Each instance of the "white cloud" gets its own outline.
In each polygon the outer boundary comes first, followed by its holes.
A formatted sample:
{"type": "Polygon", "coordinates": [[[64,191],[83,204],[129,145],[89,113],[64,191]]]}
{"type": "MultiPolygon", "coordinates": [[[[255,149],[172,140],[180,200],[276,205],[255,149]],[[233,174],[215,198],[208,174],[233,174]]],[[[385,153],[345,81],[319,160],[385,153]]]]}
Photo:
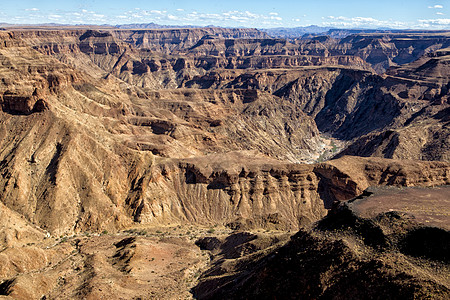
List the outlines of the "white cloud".
{"type": "Polygon", "coordinates": [[[428,8],[433,9],[441,9],[445,8],[441,5],[435,5],[433,6],[428,6],[428,8]]]}
{"type": "Polygon", "coordinates": [[[24,10],[28,11],[39,11],[39,9],[37,8],[31,8],[27,9],[24,10]]]}
{"type": "Polygon", "coordinates": [[[450,25],[450,19],[429,19],[427,20],[418,20],[421,25],[443,25],[447,26],[450,25]]]}
{"type": "MultiPolygon", "coordinates": [[[[46,13],[31,8],[19,16],[6,16],[0,12],[1,21],[11,20],[17,23],[41,23],[52,22],[72,24],[109,24],[140,23],[156,23],[166,25],[196,25],[201,26],[212,25],[228,27],[274,27],[303,26],[307,23],[314,24],[312,20],[307,20],[306,15],[299,15],[293,18],[283,19],[278,12],[271,11],[261,14],[250,11],[231,10],[222,12],[210,13],[199,11],[185,10],[181,8],[170,11],[162,10],[147,10],[134,8],[118,12],[113,15],[82,9],[71,11],[56,10],[46,13]]],[[[436,14],[434,18],[406,22],[391,20],[382,20],[371,17],[356,17],[334,16],[323,17],[319,25],[340,28],[376,28],[385,27],[397,29],[450,29],[450,20],[445,17],[444,11],[439,9],[443,5],[437,5],[432,12],[436,14]]]]}
{"type": "Polygon", "coordinates": [[[352,17],[352,18],[341,16],[328,16],[327,18],[331,21],[326,21],[322,22],[322,26],[327,26],[341,28],[377,28],[381,27],[398,28],[406,28],[410,25],[406,22],[397,21],[389,20],[380,20],[370,17],[352,17]]]}
{"type": "MultiPolygon", "coordinates": [[[[258,14],[248,11],[240,11],[235,10],[219,13],[203,13],[195,11],[185,14],[178,14],[175,16],[170,14],[158,16],[151,16],[158,21],[177,21],[177,24],[181,24],[185,25],[190,24],[207,25],[212,24],[220,26],[233,26],[237,23],[240,26],[251,26],[272,25],[277,26],[281,25],[280,21],[284,20],[275,12],[270,13],[267,15],[258,14]]],[[[156,10],[154,13],[158,13],[156,10]]]]}

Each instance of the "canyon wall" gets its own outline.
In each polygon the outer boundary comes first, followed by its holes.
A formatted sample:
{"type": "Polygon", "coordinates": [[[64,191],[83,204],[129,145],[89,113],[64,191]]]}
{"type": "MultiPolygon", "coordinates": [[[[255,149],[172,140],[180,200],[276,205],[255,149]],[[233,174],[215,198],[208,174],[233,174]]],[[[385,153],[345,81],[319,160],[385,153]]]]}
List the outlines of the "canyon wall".
{"type": "MultiPolygon", "coordinates": [[[[0,137],[1,200],[7,209],[24,217],[27,224],[57,234],[124,228],[135,222],[161,224],[175,223],[222,224],[290,229],[318,220],[336,200],[345,200],[356,196],[370,185],[431,185],[448,184],[448,147],[445,139],[448,105],[445,66],[447,55],[443,50],[427,56],[421,61],[381,76],[370,71],[346,66],[297,66],[293,56],[288,66],[282,55],[269,63],[256,63],[251,71],[235,65],[229,68],[220,65],[202,66],[202,60],[227,61],[227,56],[201,59],[201,55],[167,57],[148,49],[136,49],[133,44],[115,33],[85,30],[54,31],[2,31],[0,82],[0,137]],[[291,164],[316,161],[323,148],[323,132],[349,144],[343,154],[409,159],[439,159],[445,162],[408,162],[344,157],[339,160],[313,165],[291,164]],[[427,127],[426,135],[412,141],[407,137],[424,132],[424,123],[427,127]],[[439,73],[440,81],[430,82],[439,73]],[[412,78],[411,72],[417,73],[420,78],[412,78]]],[[[239,45],[257,45],[275,49],[281,41],[265,42],[264,37],[242,36],[248,40],[236,42],[230,49],[239,45]]],[[[248,62],[262,62],[273,56],[255,55],[248,62]]],[[[238,62],[245,53],[240,52],[231,58],[238,62]]],[[[195,44],[207,35],[202,32],[195,44]]],[[[323,63],[335,57],[326,56],[323,63]]],[[[206,38],[196,48],[205,45],[206,38]]],[[[360,64],[356,58],[350,64],[360,64]]]]}

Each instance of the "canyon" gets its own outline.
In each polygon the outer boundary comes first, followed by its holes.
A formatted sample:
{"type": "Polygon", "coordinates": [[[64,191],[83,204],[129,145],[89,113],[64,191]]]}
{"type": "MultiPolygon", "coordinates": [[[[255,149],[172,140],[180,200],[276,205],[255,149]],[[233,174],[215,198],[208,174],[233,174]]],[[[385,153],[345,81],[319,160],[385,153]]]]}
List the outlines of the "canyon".
{"type": "Polygon", "coordinates": [[[444,275],[448,268],[448,255],[405,251],[405,243],[416,243],[411,237],[429,231],[444,241],[448,235],[447,218],[438,211],[448,211],[450,175],[449,89],[450,33],[446,32],[359,33],[344,37],[318,36],[300,39],[273,38],[258,29],[198,28],[162,29],[72,28],[18,28],[0,30],[0,247],[0,296],[12,299],[183,298],[248,298],[279,294],[288,297],[328,298],[333,294],[338,298],[349,284],[344,278],[370,270],[365,282],[351,291],[358,298],[372,279],[377,289],[386,289],[388,277],[400,292],[392,297],[421,297],[427,294],[444,299],[450,294],[450,283],[444,275]],[[391,189],[409,190],[412,205],[426,207],[414,198],[428,188],[442,207],[430,212],[427,208],[396,212],[380,205],[377,214],[365,214],[364,205],[352,205],[361,197],[367,197],[391,189]],[[308,258],[329,251],[326,259],[316,272],[308,258]],[[440,221],[427,228],[421,218],[425,210],[440,221]],[[304,283],[304,295],[294,285],[294,279],[304,283]],[[293,278],[283,278],[283,272],[292,272],[293,278]],[[311,274],[310,278],[302,278],[300,272],[311,274]],[[382,241],[369,242],[373,235],[382,241]],[[289,260],[302,261],[291,266],[289,260]],[[327,272],[332,267],[341,272],[327,272]]]}

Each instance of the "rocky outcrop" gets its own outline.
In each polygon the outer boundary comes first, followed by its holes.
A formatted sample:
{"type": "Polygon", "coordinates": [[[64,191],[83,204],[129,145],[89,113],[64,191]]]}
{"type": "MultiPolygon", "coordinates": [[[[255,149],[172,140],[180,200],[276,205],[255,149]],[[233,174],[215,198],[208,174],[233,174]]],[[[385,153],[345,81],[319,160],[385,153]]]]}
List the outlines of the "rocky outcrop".
{"type": "MultiPolygon", "coordinates": [[[[389,75],[404,78],[426,82],[430,84],[440,85],[445,87],[448,83],[450,77],[448,65],[450,60],[450,48],[446,48],[431,52],[424,55],[417,60],[411,63],[389,69],[386,73],[389,75]]],[[[444,91],[438,91],[438,93],[445,97],[448,92],[446,88],[444,91]]],[[[428,95],[432,97],[433,95],[428,95]]]]}
{"type": "Polygon", "coordinates": [[[402,160],[388,160],[377,158],[360,158],[348,156],[335,160],[331,160],[325,163],[317,165],[314,170],[322,180],[322,184],[326,187],[324,196],[327,208],[331,208],[330,204],[334,201],[341,201],[348,200],[361,194],[370,186],[382,186],[386,185],[403,186],[407,187],[412,186],[436,186],[449,184],[450,175],[447,163],[439,162],[428,162],[424,164],[422,162],[402,160]]]}
{"type": "Polygon", "coordinates": [[[275,161],[270,162],[263,158],[254,158],[238,153],[230,153],[226,155],[213,155],[203,158],[185,160],[178,162],[164,163],[156,167],[146,181],[149,186],[144,186],[134,199],[130,199],[130,206],[135,209],[135,218],[140,221],[149,222],[160,219],[169,219],[174,217],[183,222],[190,222],[232,224],[250,224],[254,227],[260,227],[284,229],[295,228],[303,224],[307,224],[324,214],[324,207],[317,190],[318,181],[310,166],[304,165],[281,165],[275,161]],[[165,195],[163,201],[153,198],[155,194],[165,195]],[[244,165],[241,161],[247,161],[244,165]]]}
{"type": "Polygon", "coordinates": [[[303,298],[326,299],[377,297],[396,298],[416,298],[430,297],[438,299],[446,299],[450,294],[449,281],[445,274],[448,267],[448,244],[449,232],[440,228],[422,227],[407,215],[394,212],[383,213],[373,218],[362,218],[345,206],[340,208],[319,222],[311,229],[302,229],[284,243],[282,237],[268,236],[263,234],[237,233],[224,239],[205,237],[196,243],[211,254],[212,260],[211,266],[201,276],[199,282],[193,289],[194,296],[199,299],[214,299],[221,297],[236,299],[263,298],[303,298]],[[433,265],[432,271],[422,272],[429,269],[429,265],[433,265]],[[423,246],[425,240],[427,247],[423,246]]]}
{"type": "Polygon", "coordinates": [[[0,77],[0,103],[2,111],[14,114],[30,114],[34,112],[42,112],[48,109],[52,98],[58,93],[70,86],[80,78],[80,74],[76,71],[68,68],[51,57],[42,56],[28,47],[12,45],[0,50],[0,67],[3,71],[0,77]],[[36,63],[39,59],[40,63],[36,63]]]}
{"type": "Polygon", "coordinates": [[[165,238],[154,235],[150,237],[145,234],[137,234],[123,232],[121,236],[104,233],[100,236],[89,236],[81,235],[76,237],[48,238],[38,245],[30,244],[25,247],[5,249],[0,255],[0,269],[1,275],[0,292],[2,297],[17,299],[36,299],[44,297],[51,299],[85,299],[106,297],[117,298],[120,289],[120,297],[130,298],[139,297],[153,297],[162,299],[182,297],[188,299],[191,295],[189,291],[197,275],[207,262],[208,258],[203,256],[200,250],[186,237],[177,237],[165,238]]]}
{"type": "Polygon", "coordinates": [[[122,52],[118,44],[113,37],[109,32],[101,32],[89,30],[79,37],[80,42],[79,47],[80,51],[86,54],[94,54],[113,55],[122,52]]]}
{"type": "Polygon", "coordinates": [[[413,159],[443,161],[449,161],[450,146],[449,135],[449,131],[442,117],[448,114],[448,108],[444,108],[433,115],[424,113],[430,117],[426,119],[423,117],[418,119],[406,128],[401,128],[394,130],[388,130],[380,132],[371,133],[356,139],[341,152],[337,156],[358,154],[360,156],[373,156],[400,159],[413,159]]]}
{"type": "Polygon", "coordinates": [[[372,132],[357,138],[343,151],[341,155],[355,154],[363,156],[379,156],[389,158],[409,159],[438,160],[448,161],[449,151],[448,112],[449,108],[448,91],[449,78],[445,66],[448,57],[443,50],[428,55],[413,63],[389,70],[389,76],[382,82],[383,86],[389,86],[390,94],[397,98],[396,102],[400,104],[400,114],[394,118],[393,124],[383,130],[372,132]]]}

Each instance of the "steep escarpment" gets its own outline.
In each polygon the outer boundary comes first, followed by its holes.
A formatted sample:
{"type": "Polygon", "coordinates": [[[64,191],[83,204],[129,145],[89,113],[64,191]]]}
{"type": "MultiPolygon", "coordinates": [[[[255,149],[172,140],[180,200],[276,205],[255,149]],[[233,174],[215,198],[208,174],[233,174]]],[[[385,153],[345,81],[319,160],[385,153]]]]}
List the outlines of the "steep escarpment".
{"type": "Polygon", "coordinates": [[[318,219],[324,212],[323,208],[331,208],[333,202],[348,200],[361,194],[369,186],[391,185],[396,186],[432,186],[450,184],[450,173],[448,164],[444,163],[403,162],[380,159],[349,157],[317,165],[302,165],[282,164],[276,161],[268,161],[262,157],[252,158],[242,153],[230,153],[226,155],[211,155],[201,158],[178,160],[162,160],[153,167],[151,173],[144,174],[137,179],[138,184],[127,201],[137,222],[190,222],[227,224],[234,228],[259,228],[294,229],[318,219]]]}
{"type": "Polygon", "coordinates": [[[444,116],[448,115],[448,107],[444,108],[433,107],[430,109],[425,108],[420,111],[425,115],[416,119],[405,128],[400,128],[371,133],[358,138],[349,145],[338,156],[356,154],[362,156],[374,156],[401,159],[415,159],[428,160],[449,161],[449,131],[447,123],[444,116]]]}
{"type": "Polygon", "coordinates": [[[242,28],[219,28],[209,27],[207,28],[197,28],[191,29],[187,28],[177,29],[140,30],[119,30],[111,32],[114,36],[131,44],[138,48],[146,48],[157,52],[170,53],[182,51],[195,45],[198,41],[207,36],[222,38],[244,39],[249,38],[268,38],[269,36],[265,33],[256,29],[242,28]]]}
{"type": "Polygon", "coordinates": [[[197,159],[158,159],[141,145],[141,149],[133,150],[116,142],[117,138],[98,130],[102,126],[97,123],[96,139],[90,130],[83,126],[74,127],[53,117],[52,112],[31,114],[21,123],[15,117],[11,117],[5,127],[28,128],[30,123],[39,122],[14,143],[7,137],[2,147],[7,155],[2,158],[2,202],[11,209],[26,217],[28,221],[56,234],[87,231],[108,230],[129,226],[132,222],[157,224],[176,223],[222,224],[235,223],[258,227],[291,228],[317,220],[324,212],[324,203],[330,203],[337,198],[343,200],[356,196],[369,185],[389,184],[402,185],[432,185],[448,183],[448,165],[444,163],[413,163],[411,170],[399,162],[391,166],[389,161],[379,160],[374,162],[355,158],[318,166],[284,164],[274,160],[269,162],[267,158],[252,159],[256,154],[233,153],[210,155],[197,159]],[[57,139],[63,129],[62,140],[57,139]]]}
{"type": "MultiPolygon", "coordinates": [[[[229,57],[272,56],[277,55],[302,56],[310,58],[302,63],[310,65],[327,64],[352,65],[359,68],[374,70],[380,74],[393,66],[398,66],[415,61],[422,56],[450,46],[447,32],[433,33],[413,33],[358,34],[349,36],[343,39],[335,39],[328,37],[317,37],[291,41],[283,39],[272,39],[263,32],[252,29],[198,28],[185,28],[183,29],[132,30],[109,30],[105,29],[100,31],[90,30],[66,30],[62,38],[50,30],[40,30],[38,37],[35,31],[24,31],[16,30],[16,35],[24,37],[33,45],[43,45],[41,39],[54,34],[53,42],[49,40],[45,47],[49,50],[56,52],[61,45],[71,43],[73,49],[78,42],[71,38],[76,37],[94,36],[98,40],[116,40],[111,43],[112,52],[118,51],[117,42],[122,42],[134,48],[149,50],[153,52],[169,56],[179,54],[195,57],[229,57]],[[57,39],[61,43],[54,43],[57,39]]],[[[95,50],[99,53],[110,46],[102,46],[103,42],[99,42],[95,50]]],[[[271,59],[258,59],[266,65],[270,64],[271,59]]],[[[282,65],[273,64],[276,68],[282,65]]],[[[297,65],[301,61],[297,58],[297,65]]]]}
{"type": "Polygon", "coordinates": [[[297,39],[292,42],[302,47],[311,48],[314,44],[319,45],[327,55],[331,56],[340,55],[346,55],[359,57],[371,65],[374,70],[379,74],[384,73],[389,68],[413,62],[423,56],[441,49],[449,47],[449,36],[447,31],[428,31],[390,32],[360,33],[355,31],[354,34],[347,35],[340,39],[332,32],[328,32],[330,36],[324,36],[314,37],[310,39],[297,39]]]}
{"type": "Polygon", "coordinates": [[[446,51],[442,50],[428,55],[413,63],[405,65],[400,68],[394,68],[388,72],[389,77],[383,82],[385,86],[390,86],[391,93],[403,103],[401,113],[390,128],[373,132],[358,138],[349,145],[342,155],[356,153],[363,156],[381,156],[389,158],[421,159],[426,160],[441,160],[448,161],[449,151],[448,112],[449,108],[448,97],[448,75],[445,67],[448,56],[446,51]]]}
{"type": "Polygon", "coordinates": [[[309,39],[300,39],[291,41],[284,39],[275,39],[260,31],[248,29],[202,28],[200,29],[170,29],[148,30],[122,30],[113,32],[114,36],[139,48],[147,48],[151,50],[167,54],[171,54],[178,51],[195,55],[222,56],[279,55],[301,55],[321,57],[340,56],[359,57],[379,73],[382,73],[390,67],[412,62],[424,55],[449,46],[448,32],[435,32],[426,34],[422,32],[398,33],[391,32],[367,34],[362,33],[351,35],[342,39],[336,39],[329,37],[316,37],[309,39]]]}
{"type": "Polygon", "coordinates": [[[436,51],[441,48],[447,48],[449,45],[448,32],[429,34],[421,33],[408,35],[402,33],[389,35],[386,37],[378,34],[374,34],[350,36],[343,40],[342,43],[348,43],[354,45],[352,50],[345,53],[359,56],[373,65],[375,69],[381,71],[385,70],[390,66],[394,64],[402,65],[403,64],[413,62],[425,54],[436,51]]]}
{"type": "Polygon", "coordinates": [[[40,112],[47,109],[50,101],[49,99],[66,87],[77,81],[80,75],[77,71],[69,69],[64,65],[49,57],[43,57],[31,49],[24,47],[17,47],[13,46],[0,49],[1,78],[2,81],[0,85],[1,105],[3,111],[15,114],[29,114],[33,112],[40,112]]]}
{"type": "MultiPolygon", "coordinates": [[[[190,48],[181,44],[174,44],[184,51],[180,57],[177,52],[160,49],[138,48],[132,43],[110,31],[71,31],[63,32],[59,37],[58,32],[47,31],[37,32],[37,37],[28,31],[23,32],[18,31],[14,34],[28,43],[40,52],[53,56],[64,62],[84,71],[95,77],[103,77],[109,74],[117,77],[127,82],[145,88],[157,89],[182,87],[184,82],[200,75],[204,75],[209,70],[224,69],[244,69],[287,68],[318,65],[335,65],[352,66],[360,69],[371,70],[370,66],[359,58],[351,56],[328,56],[308,50],[306,54],[293,50],[287,50],[286,41],[275,41],[271,39],[233,39],[227,40],[215,38],[209,39],[209,35],[200,40],[197,44],[190,48]],[[60,42],[55,43],[53,36],[60,42]]],[[[169,41],[163,40],[161,45],[172,45],[169,41]]],[[[196,30],[187,30],[188,34],[194,34],[196,30]]],[[[170,31],[167,36],[174,36],[170,31]]]]}
{"type": "Polygon", "coordinates": [[[360,58],[366,63],[365,67],[371,66],[376,72],[381,74],[390,67],[412,62],[424,55],[449,46],[448,32],[440,32],[425,34],[423,32],[399,33],[354,34],[342,39],[336,39],[328,37],[315,37],[311,39],[302,39],[290,41],[285,39],[273,39],[260,33],[248,32],[225,32],[230,29],[204,29],[157,30],[149,31],[120,31],[114,35],[138,47],[146,48],[166,54],[172,54],[177,50],[191,55],[218,56],[232,57],[233,56],[297,55],[317,57],[317,59],[335,56],[340,57],[360,58]],[[205,30],[212,31],[205,34],[205,30]]]}

